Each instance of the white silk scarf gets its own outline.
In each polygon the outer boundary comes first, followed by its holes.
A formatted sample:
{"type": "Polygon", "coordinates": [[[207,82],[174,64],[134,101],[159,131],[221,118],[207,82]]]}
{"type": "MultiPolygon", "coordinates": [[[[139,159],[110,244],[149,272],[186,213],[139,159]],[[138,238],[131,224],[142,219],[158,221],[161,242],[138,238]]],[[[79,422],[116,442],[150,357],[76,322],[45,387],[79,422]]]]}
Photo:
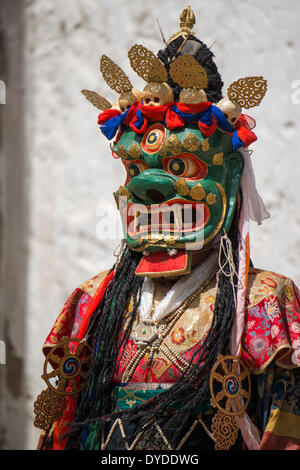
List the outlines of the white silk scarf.
{"type": "Polygon", "coordinates": [[[159,322],[178,307],[204,282],[215,272],[217,271],[218,261],[218,255],[216,252],[212,252],[204,261],[194,268],[192,272],[188,275],[182,276],[171,288],[155,309],[152,316],[150,317],[153,302],[154,288],[154,283],[152,279],[146,276],[143,284],[139,309],[140,317],[142,321],[148,321],[150,320],[155,323],[159,322]]]}

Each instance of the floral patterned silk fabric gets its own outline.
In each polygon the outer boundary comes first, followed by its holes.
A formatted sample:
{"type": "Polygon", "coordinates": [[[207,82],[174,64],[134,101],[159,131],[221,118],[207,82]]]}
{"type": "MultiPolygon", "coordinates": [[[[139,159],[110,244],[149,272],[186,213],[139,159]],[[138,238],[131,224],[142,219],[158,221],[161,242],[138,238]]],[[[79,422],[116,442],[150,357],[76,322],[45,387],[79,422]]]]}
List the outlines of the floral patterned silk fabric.
{"type": "Polygon", "coordinates": [[[245,332],[243,338],[243,359],[253,373],[260,374],[274,358],[276,364],[284,368],[293,369],[300,366],[300,292],[291,280],[279,274],[257,270],[251,270],[249,278],[245,332]]]}

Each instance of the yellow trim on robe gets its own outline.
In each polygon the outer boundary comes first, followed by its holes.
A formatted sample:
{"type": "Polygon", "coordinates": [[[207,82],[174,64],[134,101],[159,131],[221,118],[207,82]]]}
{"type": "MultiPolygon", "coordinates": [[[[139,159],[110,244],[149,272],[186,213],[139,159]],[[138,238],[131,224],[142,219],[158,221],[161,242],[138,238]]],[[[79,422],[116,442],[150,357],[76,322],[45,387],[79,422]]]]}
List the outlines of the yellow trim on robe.
{"type": "Polygon", "coordinates": [[[280,411],[280,409],[273,409],[271,411],[269,420],[267,425],[265,431],[269,431],[279,436],[288,436],[293,437],[300,440],[300,416],[295,415],[291,413],[280,411]]]}

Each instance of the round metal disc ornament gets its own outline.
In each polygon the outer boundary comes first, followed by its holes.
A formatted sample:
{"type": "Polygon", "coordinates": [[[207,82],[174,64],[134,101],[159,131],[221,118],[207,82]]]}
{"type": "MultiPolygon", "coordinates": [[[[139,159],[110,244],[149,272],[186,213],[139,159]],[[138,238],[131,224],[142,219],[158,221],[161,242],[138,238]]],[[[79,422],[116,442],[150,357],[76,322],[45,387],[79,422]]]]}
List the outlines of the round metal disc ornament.
{"type": "Polygon", "coordinates": [[[213,367],[210,376],[210,380],[209,384],[211,396],[211,403],[213,407],[217,407],[220,411],[231,416],[238,416],[243,414],[247,410],[251,395],[251,386],[250,375],[245,365],[238,357],[230,355],[223,356],[219,354],[217,361],[213,367]],[[228,363],[232,363],[231,367],[229,367],[228,363]],[[214,392],[218,389],[217,393],[214,392]]]}
{"type": "Polygon", "coordinates": [[[74,338],[68,338],[64,339],[50,350],[45,360],[43,373],[42,377],[45,381],[49,389],[60,395],[66,396],[74,395],[80,392],[86,385],[85,380],[88,370],[88,364],[90,360],[92,350],[89,344],[85,341],[74,338]],[[46,371],[50,362],[54,370],[50,372],[46,371]],[[55,379],[54,385],[50,380],[55,379]],[[75,348],[76,343],[80,344],[75,348]]]}

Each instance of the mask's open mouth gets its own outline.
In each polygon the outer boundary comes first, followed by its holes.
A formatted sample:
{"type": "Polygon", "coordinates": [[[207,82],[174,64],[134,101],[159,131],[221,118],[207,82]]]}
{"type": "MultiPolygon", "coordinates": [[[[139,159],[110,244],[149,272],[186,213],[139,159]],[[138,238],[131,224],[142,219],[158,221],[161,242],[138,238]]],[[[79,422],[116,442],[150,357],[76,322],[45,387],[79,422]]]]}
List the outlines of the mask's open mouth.
{"type": "Polygon", "coordinates": [[[161,204],[154,204],[149,206],[128,202],[126,206],[122,209],[123,220],[127,228],[128,235],[132,238],[139,237],[148,233],[170,233],[182,236],[189,232],[197,231],[205,227],[209,219],[210,213],[208,206],[204,203],[200,202],[197,203],[180,199],[175,199],[161,204]]]}

